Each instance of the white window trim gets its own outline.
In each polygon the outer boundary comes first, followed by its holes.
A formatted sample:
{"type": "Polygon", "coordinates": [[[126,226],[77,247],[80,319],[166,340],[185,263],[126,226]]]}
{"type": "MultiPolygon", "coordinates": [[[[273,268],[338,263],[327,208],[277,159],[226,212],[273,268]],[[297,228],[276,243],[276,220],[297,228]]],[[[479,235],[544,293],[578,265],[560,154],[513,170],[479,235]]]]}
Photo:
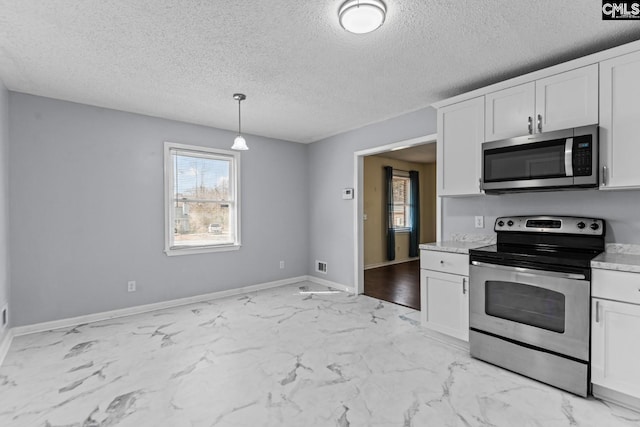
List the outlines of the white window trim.
{"type": "Polygon", "coordinates": [[[165,194],[164,203],[165,219],[164,224],[165,246],[164,251],[167,256],[177,256],[217,252],[236,251],[240,249],[241,245],[241,231],[240,180],[240,152],[234,151],[217,149],[201,146],[190,145],[165,141],[164,146],[164,190],[165,194]],[[170,153],[172,149],[200,152],[209,154],[233,157],[233,163],[229,173],[229,180],[235,207],[235,243],[205,246],[177,247],[171,247],[171,240],[170,231],[172,228],[170,211],[173,201],[172,183],[173,177],[173,164],[170,153]]]}

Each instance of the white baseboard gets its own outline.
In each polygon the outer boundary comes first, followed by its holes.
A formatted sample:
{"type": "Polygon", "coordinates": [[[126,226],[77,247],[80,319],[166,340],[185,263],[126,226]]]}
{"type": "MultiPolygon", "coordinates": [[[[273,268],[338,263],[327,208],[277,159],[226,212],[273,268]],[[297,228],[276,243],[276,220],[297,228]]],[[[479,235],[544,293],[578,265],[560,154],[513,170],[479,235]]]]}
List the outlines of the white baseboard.
{"type": "Polygon", "coordinates": [[[324,279],[314,276],[309,275],[305,278],[309,281],[322,285],[335,289],[349,293],[355,293],[353,287],[351,287],[324,279]]]}
{"type": "Polygon", "coordinates": [[[82,324],[135,315],[158,310],[232,296],[245,294],[261,290],[278,287],[301,282],[308,281],[349,293],[354,293],[354,288],[314,276],[307,275],[233,289],[166,301],[97,313],[52,321],[16,327],[9,329],[0,343],[0,367],[10,347],[13,337],[63,328],[73,327],[82,324]]]}
{"type": "Polygon", "coordinates": [[[432,339],[451,347],[464,351],[468,353],[470,350],[470,345],[468,341],[464,341],[460,339],[427,328],[423,326],[423,333],[432,339]]]}
{"type": "Polygon", "coordinates": [[[82,324],[128,316],[169,308],[215,299],[244,294],[260,290],[273,288],[300,282],[308,280],[308,276],[301,276],[291,278],[233,289],[166,301],[103,312],[69,318],[23,326],[15,327],[9,332],[16,336],[75,326],[82,324]]]}
{"type": "Polygon", "coordinates": [[[2,365],[10,347],[14,335],[12,329],[7,329],[6,334],[5,332],[4,336],[0,342],[0,366],[2,365]]]}
{"type": "Polygon", "coordinates": [[[388,261],[380,263],[376,263],[367,265],[364,266],[364,270],[367,270],[386,266],[404,263],[418,260],[421,258],[417,257],[411,257],[413,258],[409,258],[400,260],[388,261]]]}
{"type": "Polygon", "coordinates": [[[592,384],[592,393],[594,397],[602,400],[610,402],[627,408],[640,413],[640,398],[635,397],[627,395],[622,393],[596,384],[592,384]]]}

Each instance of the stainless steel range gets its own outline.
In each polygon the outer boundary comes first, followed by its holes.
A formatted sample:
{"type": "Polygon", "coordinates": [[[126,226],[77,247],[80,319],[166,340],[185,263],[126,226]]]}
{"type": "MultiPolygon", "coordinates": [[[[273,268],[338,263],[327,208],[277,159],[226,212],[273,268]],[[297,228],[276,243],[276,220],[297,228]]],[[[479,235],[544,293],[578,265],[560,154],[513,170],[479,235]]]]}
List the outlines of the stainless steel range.
{"type": "Polygon", "coordinates": [[[497,245],[470,250],[470,348],[472,356],[582,396],[587,396],[589,389],[590,316],[590,260],[604,250],[605,222],[601,219],[553,216],[519,216],[497,218],[494,229],[497,233],[497,245]]]}

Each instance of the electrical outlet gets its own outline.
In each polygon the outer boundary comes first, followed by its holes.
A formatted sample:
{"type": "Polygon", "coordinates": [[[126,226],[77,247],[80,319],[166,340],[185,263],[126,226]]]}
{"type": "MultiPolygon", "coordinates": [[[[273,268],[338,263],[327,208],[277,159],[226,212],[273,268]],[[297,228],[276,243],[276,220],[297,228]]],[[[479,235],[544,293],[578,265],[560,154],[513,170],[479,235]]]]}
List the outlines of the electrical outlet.
{"type": "Polygon", "coordinates": [[[281,260],[283,261],[280,261],[279,266],[280,269],[284,269],[285,267],[285,261],[281,260]]]}
{"type": "Polygon", "coordinates": [[[475,216],[475,228],[484,228],[484,217],[482,216],[475,216]]]}
{"type": "Polygon", "coordinates": [[[128,281],[127,285],[128,287],[128,292],[135,292],[136,290],[136,281],[128,281]]]}

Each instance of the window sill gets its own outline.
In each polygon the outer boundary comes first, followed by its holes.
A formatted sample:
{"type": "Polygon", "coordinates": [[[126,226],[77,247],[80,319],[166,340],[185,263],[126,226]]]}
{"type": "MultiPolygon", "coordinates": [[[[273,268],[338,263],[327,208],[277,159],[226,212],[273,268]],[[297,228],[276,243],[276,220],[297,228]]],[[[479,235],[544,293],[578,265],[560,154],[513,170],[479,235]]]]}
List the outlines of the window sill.
{"type": "Polygon", "coordinates": [[[169,248],[164,251],[167,256],[175,256],[188,255],[208,253],[218,252],[222,252],[235,251],[239,250],[241,246],[240,244],[231,244],[227,245],[212,246],[202,247],[179,247],[169,248]]]}
{"type": "Polygon", "coordinates": [[[403,228],[394,228],[396,234],[397,233],[409,233],[411,232],[411,228],[405,227],[403,228]]]}

